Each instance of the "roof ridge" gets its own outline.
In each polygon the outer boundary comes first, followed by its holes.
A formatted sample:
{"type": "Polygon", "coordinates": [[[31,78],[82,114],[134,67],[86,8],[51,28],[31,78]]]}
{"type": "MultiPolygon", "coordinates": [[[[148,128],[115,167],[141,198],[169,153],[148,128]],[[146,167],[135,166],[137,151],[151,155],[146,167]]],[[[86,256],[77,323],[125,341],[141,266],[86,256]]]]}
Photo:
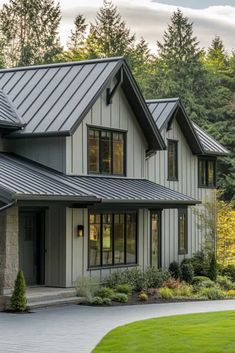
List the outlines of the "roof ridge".
{"type": "Polygon", "coordinates": [[[53,67],[53,68],[58,67],[72,66],[88,64],[103,62],[107,62],[118,61],[122,60],[124,61],[126,60],[124,56],[123,56],[118,57],[100,58],[77,61],[67,62],[60,62],[48,64],[34,65],[17,67],[2,69],[0,69],[0,73],[4,73],[8,72],[17,71],[29,70],[38,69],[43,69],[53,67]]]}
{"type": "Polygon", "coordinates": [[[147,99],[146,101],[147,105],[148,103],[163,102],[168,102],[179,101],[180,99],[180,97],[173,97],[171,98],[165,98],[147,99]]]}

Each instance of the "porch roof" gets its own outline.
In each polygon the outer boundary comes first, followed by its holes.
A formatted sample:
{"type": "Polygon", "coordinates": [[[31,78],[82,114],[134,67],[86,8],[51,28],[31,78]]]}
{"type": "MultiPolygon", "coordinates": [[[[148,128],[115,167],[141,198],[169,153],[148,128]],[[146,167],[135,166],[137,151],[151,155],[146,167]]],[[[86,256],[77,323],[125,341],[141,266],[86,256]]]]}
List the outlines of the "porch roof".
{"type": "Polygon", "coordinates": [[[130,204],[134,206],[163,206],[194,205],[200,202],[190,197],[145,179],[128,178],[124,177],[86,176],[78,176],[66,175],[38,164],[11,154],[0,153],[0,197],[2,201],[7,202],[14,200],[47,200],[71,202],[75,203],[79,202],[84,204],[91,203],[118,204],[130,204]]]}

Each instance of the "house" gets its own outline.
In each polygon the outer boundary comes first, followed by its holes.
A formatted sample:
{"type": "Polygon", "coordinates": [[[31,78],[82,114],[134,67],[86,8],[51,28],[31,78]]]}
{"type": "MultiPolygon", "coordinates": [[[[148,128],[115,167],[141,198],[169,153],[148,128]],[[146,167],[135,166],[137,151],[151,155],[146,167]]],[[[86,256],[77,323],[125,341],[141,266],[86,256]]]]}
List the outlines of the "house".
{"type": "Polygon", "coordinates": [[[215,188],[215,156],[227,154],[225,149],[189,120],[179,99],[164,101],[145,101],[137,84],[124,58],[105,59],[0,70],[0,273],[0,296],[12,289],[18,268],[23,269],[28,286],[42,285],[54,287],[72,287],[79,276],[95,276],[100,280],[119,268],[155,266],[168,266],[170,262],[191,255],[200,248],[203,236],[196,227],[192,210],[215,188]]]}

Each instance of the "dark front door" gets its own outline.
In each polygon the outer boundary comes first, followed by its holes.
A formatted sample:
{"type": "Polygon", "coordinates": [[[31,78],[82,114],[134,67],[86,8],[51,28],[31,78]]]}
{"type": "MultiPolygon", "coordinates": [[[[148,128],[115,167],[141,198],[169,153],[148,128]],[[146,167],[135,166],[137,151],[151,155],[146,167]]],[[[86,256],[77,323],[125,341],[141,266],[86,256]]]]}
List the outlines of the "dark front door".
{"type": "Polygon", "coordinates": [[[27,286],[28,285],[40,285],[44,284],[45,274],[45,215],[43,211],[32,211],[22,210],[19,215],[19,231],[20,245],[19,243],[20,251],[20,268],[23,270],[27,286]]]}
{"type": "Polygon", "coordinates": [[[161,211],[152,211],[151,214],[151,223],[150,221],[151,227],[150,231],[151,237],[151,244],[150,249],[151,253],[150,256],[151,262],[151,266],[154,266],[160,268],[161,266],[161,211]]]}

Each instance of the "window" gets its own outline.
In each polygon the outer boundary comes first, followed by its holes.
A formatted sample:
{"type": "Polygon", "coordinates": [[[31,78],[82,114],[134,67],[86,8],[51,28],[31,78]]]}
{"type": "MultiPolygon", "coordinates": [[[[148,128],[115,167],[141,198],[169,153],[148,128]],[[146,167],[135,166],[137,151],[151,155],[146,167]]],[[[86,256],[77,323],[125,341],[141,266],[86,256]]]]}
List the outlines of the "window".
{"type": "Polygon", "coordinates": [[[121,132],[92,128],[88,128],[88,172],[90,173],[110,175],[125,175],[125,133],[121,132]]]}
{"type": "Polygon", "coordinates": [[[178,142],[173,140],[168,140],[168,180],[172,180],[173,181],[178,180],[178,142]]]}
{"type": "Polygon", "coordinates": [[[161,218],[161,213],[158,211],[151,213],[151,258],[150,262],[152,266],[160,268],[161,266],[161,224],[160,226],[161,218]]]}
{"type": "Polygon", "coordinates": [[[187,226],[188,228],[187,221],[187,209],[185,208],[183,208],[178,210],[178,253],[181,254],[187,254],[188,250],[187,248],[188,246],[188,233],[187,226]]]}
{"type": "Polygon", "coordinates": [[[213,159],[199,158],[198,167],[198,173],[199,187],[207,187],[211,188],[215,187],[216,183],[216,171],[215,173],[216,166],[215,159],[213,159]]]}
{"type": "Polygon", "coordinates": [[[137,260],[137,217],[136,213],[119,213],[115,214],[107,213],[102,214],[90,213],[89,216],[89,267],[111,266],[129,264],[136,264],[137,260]]]}

